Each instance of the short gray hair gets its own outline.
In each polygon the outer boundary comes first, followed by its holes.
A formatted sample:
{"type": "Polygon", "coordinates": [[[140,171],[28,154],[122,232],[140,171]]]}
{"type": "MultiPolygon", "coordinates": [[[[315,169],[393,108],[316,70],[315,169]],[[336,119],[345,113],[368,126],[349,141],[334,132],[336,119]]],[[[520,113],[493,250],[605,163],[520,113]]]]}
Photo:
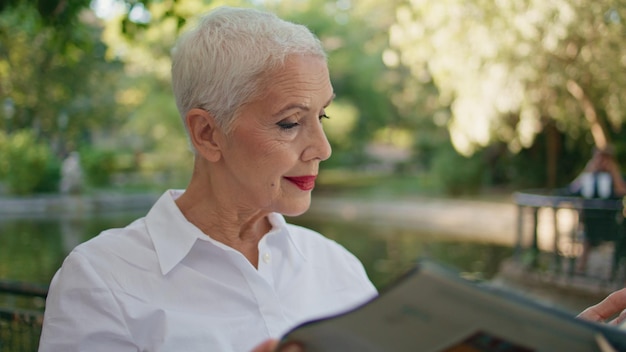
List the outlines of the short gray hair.
{"type": "Polygon", "coordinates": [[[213,114],[219,126],[229,133],[237,111],[241,106],[258,98],[263,94],[267,74],[281,68],[289,56],[296,55],[312,56],[326,59],[326,55],[318,38],[306,27],[283,20],[272,14],[252,9],[220,7],[201,18],[197,27],[181,36],[172,52],[172,84],[178,110],[188,132],[185,117],[187,112],[194,108],[201,108],[213,114]]]}

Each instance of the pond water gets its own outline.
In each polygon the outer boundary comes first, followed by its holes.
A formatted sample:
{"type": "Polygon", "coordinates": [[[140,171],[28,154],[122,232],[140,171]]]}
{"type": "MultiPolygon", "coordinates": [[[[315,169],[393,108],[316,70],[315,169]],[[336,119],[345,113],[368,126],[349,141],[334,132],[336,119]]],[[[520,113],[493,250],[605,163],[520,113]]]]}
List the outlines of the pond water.
{"type": "MultiPolygon", "coordinates": [[[[404,229],[396,229],[389,224],[376,225],[342,221],[319,220],[304,216],[288,219],[289,222],[306,226],[314,229],[343,245],[361,260],[375,285],[380,288],[384,286],[410,267],[417,257],[428,257],[481,278],[489,279],[495,274],[501,261],[511,256],[512,249],[507,247],[482,243],[473,243],[445,240],[446,236],[427,235],[404,229]]],[[[74,213],[51,217],[0,219],[0,279],[24,281],[47,285],[69,251],[78,244],[92,237],[107,228],[124,226],[146,212],[110,212],[97,215],[89,214],[78,216],[74,213]]]]}
{"type": "MultiPolygon", "coordinates": [[[[397,227],[392,223],[345,221],[304,215],[296,218],[288,218],[289,222],[312,228],[343,245],[361,260],[370,278],[380,290],[399,277],[414,264],[417,258],[429,258],[459,271],[465,276],[477,279],[490,280],[498,274],[502,263],[513,256],[513,248],[501,245],[471,241],[462,241],[447,234],[426,233],[418,230],[397,227]]],[[[97,213],[87,212],[82,214],[71,212],[62,215],[12,218],[0,217],[0,279],[20,281],[47,285],[71,249],[108,228],[125,226],[147,212],[143,210],[97,213]]],[[[593,297],[574,298],[569,302],[570,292],[543,287],[546,291],[535,296],[561,306],[574,312],[598,300],[593,297]]],[[[43,308],[43,300],[34,300],[8,298],[0,294],[0,305],[24,308],[43,308]]],[[[525,293],[534,293],[527,287],[516,287],[525,293]]]]}
{"type": "Polygon", "coordinates": [[[415,229],[398,228],[389,223],[363,223],[334,220],[321,221],[305,217],[290,219],[294,223],[300,224],[316,230],[341,244],[358,257],[363,264],[370,278],[378,288],[382,288],[400,276],[413,265],[418,258],[429,258],[460,271],[465,275],[478,279],[491,279],[497,272],[502,261],[511,257],[513,252],[512,248],[505,246],[487,243],[461,241],[444,234],[425,233],[415,229]]]}
{"type": "MultiPolygon", "coordinates": [[[[565,309],[573,313],[599,301],[602,297],[576,294],[569,290],[548,285],[517,284],[503,280],[502,264],[513,256],[513,248],[502,245],[460,238],[448,233],[435,233],[405,226],[388,221],[353,221],[316,214],[306,214],[299,217],[286,219],[291,223],[301,225],[316,230],[345,247],[361,260],[371,280],[377,288],[383,289],[412,267],[418,258],[428,258],[457,270],[464,276],[475,279],[490,280],[495,284],[507,286],[523,294],[565,309]]],[[[125,226],[137,218],[145,215],[147,209],[100,212],[77,209],[62,214],[10,217],[0,214],[0,279],[47,285],[69,252],[77,245],[91,238],[106,229],[125,226]]],[[[40,298],[20,297],[0,293],[0,308],[5,307],[38,311],[37,316],[43,312],[45,301],[40,298]]],[[[25,329],[20,343],[27,341],[32,348],[10,349],[6,351],[18,351],[35,350],[38,342],[40,319],[31,331],[25,329]]],[[[0,342],[12,341],[14,333],[0,327],[0,342]]]]}

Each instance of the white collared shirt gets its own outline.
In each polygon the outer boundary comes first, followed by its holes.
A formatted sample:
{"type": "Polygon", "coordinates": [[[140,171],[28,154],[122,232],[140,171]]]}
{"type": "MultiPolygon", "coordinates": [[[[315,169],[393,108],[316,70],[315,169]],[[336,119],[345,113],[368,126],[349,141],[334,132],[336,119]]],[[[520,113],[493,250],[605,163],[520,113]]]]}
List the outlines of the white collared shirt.
{"type": "Polygon", "coordinates": [[[268,216],[273,228],[260,240],[258,270],[239,252],[207,236],[185,218],[174,202],[182,191],[167,191],[155,204],[146,217],[136,220],[125,228],[108,230],[75,248],[68,256],[52,281],[47,301],[39,350],[64,352],[81,351],[185,351],[248,351],[269,337],[277,338],[299,323],[348,310],[374,297],[376,292],[359,261],[341,246],[313,231],[287,223],[280,214],[268,216]]]}

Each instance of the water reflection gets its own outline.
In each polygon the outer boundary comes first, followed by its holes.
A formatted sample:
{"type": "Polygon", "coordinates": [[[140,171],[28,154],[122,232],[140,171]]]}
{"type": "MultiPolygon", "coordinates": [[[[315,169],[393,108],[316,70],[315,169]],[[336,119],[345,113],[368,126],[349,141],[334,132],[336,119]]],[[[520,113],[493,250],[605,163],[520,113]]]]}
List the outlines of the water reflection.
{"type": "Polygon", "coordinates": [[[343,245],[362,261],[371,279],[377,287],[381,288],[398,277],[415,263],[416,258],[430,258],[461,271],[467,276],[479,279],[490,279],[497,273],[501,262],[512,256],[512,249],[508,247],[485,243],[453,240],[448,236],[398,228],[390,224],[369,224],[328,220],[322,221],[305,216],[288,220],[293,223],[312,228],[343,245]]]}
{"type": "MultiPolygon", "coordinates": [[[[506,247],[481,243],[471,243],[445,240],[440,236],[393,228],[392,224],[382,224],[376,225],[316,219],[304,216],[289,219],[290,222],[312,228],[343,245],[362,261],[371,279],[377,287],[381,287],[400,275],[419,257],[431,258],[482,278],[491,278],[497,271],[500,262],[511,255],[512,250],[506,247]]],[[[69,251],[78,244],[89,239],[105,229],[124,226],[146,213],[142,212],[121,213],[109,212],[96,215],[92,214],[65,214],[55,217],[24,218],[0,220],[0,278],[47,284],[69,251]]]]}
{"type": "Polygon", "coordinates": [[[122,213],[110,212],[96,215],[90,214],[71,213],[54,216],[39,216],[31,218],[6,218],[0,219],[0,279],[24,281],[43,284],[48,284],[53,275],[60,266],[68,252],[78,244],[87,240],[107,228],[125,226],[143,213],[122,213]]]}
{"type": "MultiPolygon", "coordinates": [[[[395,227],[393,223],[366,223],[354,221],[342,221],[305,215],[287,220],[292,223],[312,228],[343,245],[361,260],[370,278],[380,290],[403,273],[420,257],[429,258],[451,267],[472,278],[485,279],[496,278],[495,282],[502,282],[498,272],[502,262],[512,256],[513,248],[487,243],[471,242],[454,239],[448,234],[429,233],[417,230],[395,227]]],[[[76,245],[109,228],[125,226],[137,218],[145,215],[145,211],[92,213],[71,212],[53,217],[19,218],[0,218],[0,279],[24,281],[47,285],[69,251],[76,245]]],[[[534,287],[520,286],[507,282],[503,284],[528,295],[575,312],[600,300],[598,295],[578,295],[574,292],[548,286],[534,287]]],[[[32,300],[26,300],[22,303],[11,298],[8,306],[28,308],[33,306],[32,300]]],[[[0,305],[6,303],[7,298],[0,294],[0,305]]],[[[43,302],[35,302],[34,307],[43,306],[43,302]]]]}

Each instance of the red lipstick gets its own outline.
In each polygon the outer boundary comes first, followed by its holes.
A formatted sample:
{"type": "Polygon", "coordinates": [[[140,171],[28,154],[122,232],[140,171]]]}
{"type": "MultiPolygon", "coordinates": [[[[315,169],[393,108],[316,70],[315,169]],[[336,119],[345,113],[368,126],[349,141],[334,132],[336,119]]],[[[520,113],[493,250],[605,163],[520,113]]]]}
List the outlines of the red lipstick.
{"type": "Polygon", "coordinates": [[[285,176],[284,178],[296,185],[299,188],[304,191],[308,191],[313,189],[315,185],[316,175],[313,175],[309,176],[297,176],[289,177],[285,176]]]}

